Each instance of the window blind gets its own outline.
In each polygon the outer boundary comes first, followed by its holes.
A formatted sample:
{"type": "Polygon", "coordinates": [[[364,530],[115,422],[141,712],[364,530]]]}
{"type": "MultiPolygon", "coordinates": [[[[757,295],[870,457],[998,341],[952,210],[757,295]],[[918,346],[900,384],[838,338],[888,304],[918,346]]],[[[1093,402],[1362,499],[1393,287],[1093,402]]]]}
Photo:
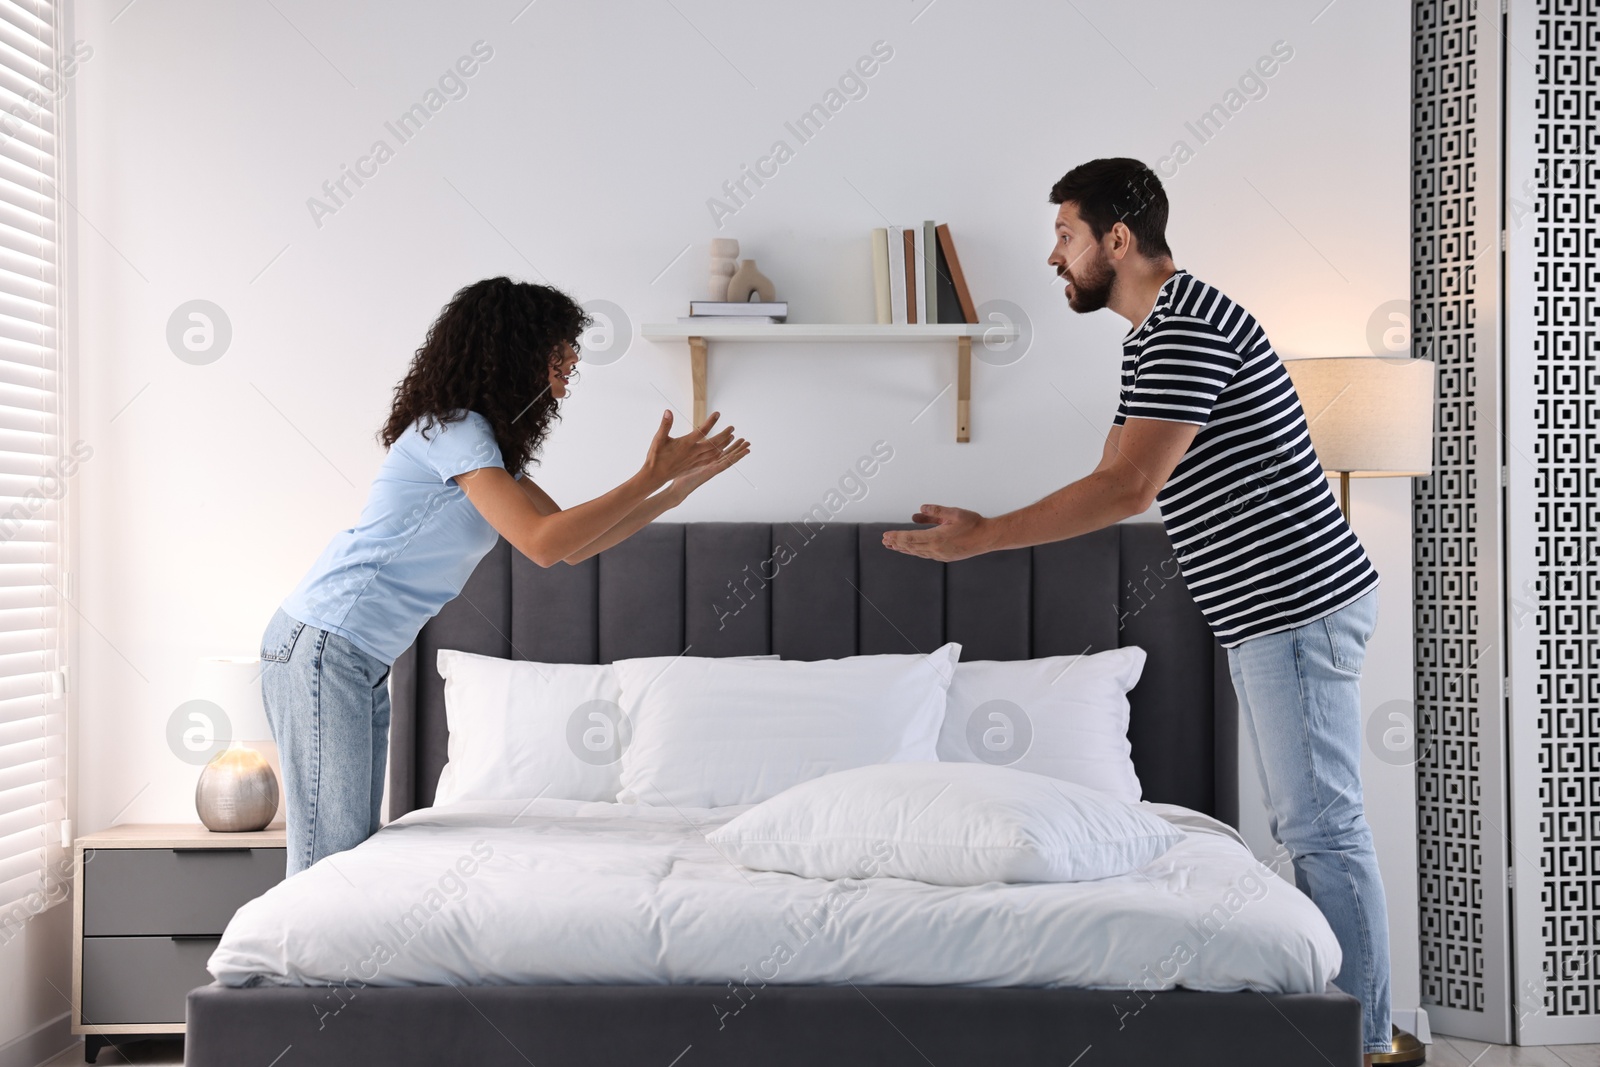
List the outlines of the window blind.
{"type": "Polygon", "coordinates": [[[53,5],[42,0],[0,0],[0,942],[7,941],[19,920],[60,898],[60,823],[65,817],[66,704],[62,682],[63,622],[61,614],[62,502],[71,473],[62,438],[63,399],[60,376],[57,117],[64,88],[53,5]]]}

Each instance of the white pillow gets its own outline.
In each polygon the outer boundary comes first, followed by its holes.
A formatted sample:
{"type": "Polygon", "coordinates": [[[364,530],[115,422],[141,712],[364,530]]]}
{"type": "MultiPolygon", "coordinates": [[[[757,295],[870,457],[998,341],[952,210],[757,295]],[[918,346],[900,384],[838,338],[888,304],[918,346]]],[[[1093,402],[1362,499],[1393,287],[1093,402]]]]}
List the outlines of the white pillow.
{"type": "MultiPolygon", "coordinates": [[[[620,788],[620,757],[630,732],[621,708],[621,691],[613,665],[562,664],[512,660],[452,650],[439,650],[436,665],[445,682],[444,694],[449,735],[446,763],[436,789],[435,805],[461,800],[526,799],[539,798],[615,802],[620,788]]],[[[776,655],[749,658],[777,660],[776,655]]]]}
{"type": "Polygon", "coordinates": [[[937,759],[937,737],[945,713],[946,691],[961,646],[952,642],[927,655],[877,655],[818,661],[763,661],[661,657],[617,661],[615,665],[633,734],[621,763],[621,802],[704,807],[758,803],[798,783],[835,771],[876,763],[937,759]]]}
{"type": "Polygon", "coordinates": [[[444,696],[449,734],[447,763],[440,774],[435,804],[464,800],[543,798],[615,802],[620,787],[619,760],[627,734],[616,674],[610,665],[559,664],[509,660],[453,650],[439,650],[436,665],[445,682],[444,696]]]}
{"type": "Polygon", "coordinates": [[[1152,813],[1090,789],[1040,775],[978,763],[903,763],[858,768],[802,783],[744,813],[706,837],[727,858],[746,867],[824,879],[895,877],[955,887],[1000,882],[1068,882],[1112,877],[1144,867],[1183,839],[1184,832],[1152,813]]]}
{"type": "Polygon", "coordinates": [[[1094,654],[1013,661],[976,661],[957,664],[938,745],[939,760],[950,762],[980,762],[1032,772],[1097,789],[1123,801],[1136,802],[1143,796],[1128,742],[1129,704],[1126,693],[1139,682],[1147,653],[1136,645],[1094,654]]]}

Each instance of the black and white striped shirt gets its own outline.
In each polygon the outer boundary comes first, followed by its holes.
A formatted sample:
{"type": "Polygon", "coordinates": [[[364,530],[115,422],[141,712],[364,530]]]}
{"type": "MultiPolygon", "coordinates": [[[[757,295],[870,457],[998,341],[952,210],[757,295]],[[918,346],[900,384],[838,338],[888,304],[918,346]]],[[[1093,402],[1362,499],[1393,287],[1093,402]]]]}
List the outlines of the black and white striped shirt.
{"type": "Polygon", "coordinates": [[[1311,443],[1307,421],[1295,389],[1264,331],[1248,312],[1214,288],[1180,270],[1164,284],[1148,318],[1125,337],[1117,426],[1136,417],[1198,424],[1199,432],[1157,498],[1185,583],[1223,646],[1306,624],[1347,605],[1377,586],[1379,577],[1340,509],[1311,443]]]}

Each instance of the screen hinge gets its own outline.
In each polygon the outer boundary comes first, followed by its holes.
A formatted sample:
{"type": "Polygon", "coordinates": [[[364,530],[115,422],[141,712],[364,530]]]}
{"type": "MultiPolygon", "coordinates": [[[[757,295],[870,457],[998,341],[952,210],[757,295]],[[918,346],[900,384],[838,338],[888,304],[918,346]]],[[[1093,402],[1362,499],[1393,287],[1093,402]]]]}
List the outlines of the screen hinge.
{"type": "Polygon", "coordinates": [[[1505,871],[1505,880],[1507,889],[1515,889],[1515,867],[1507,867],[1505,871]]]}

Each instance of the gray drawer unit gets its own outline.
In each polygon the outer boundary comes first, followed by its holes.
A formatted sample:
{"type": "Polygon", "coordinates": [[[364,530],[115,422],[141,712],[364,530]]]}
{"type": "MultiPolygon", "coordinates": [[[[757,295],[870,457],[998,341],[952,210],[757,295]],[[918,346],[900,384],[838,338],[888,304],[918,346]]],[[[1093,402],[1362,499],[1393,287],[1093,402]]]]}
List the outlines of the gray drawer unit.
{"type": "Polygon", "coordinates": [[[285,852],[280,848],[206,849],[99,849],[87,855],[83,870],[83,936],[88,937],[158,935],[220,935],[238,907],[260,895],[284,878],[285,852]]]}
{"type": "Polygon", "coordinates": [[[137,1024],[183,1024],[187,992],[212,980],[205,966],[220,938],[114,937],[110,938],[86,938],[83,943],[82,1017],[100,1025],[137,1024]]]}
{"type": "Polygon", "coordinates": [[[285,869],[285,834],[280,827],[237,833],[215,833],[195,824],[122,824],[79,837],[74,844],[77,874],[73,896],[74,955],[72,980],[72,1033],[83,1035],[85,1058],[93,1064],[100,1050],[119,1035],[131,1037],[184,1033],[187,993],[212,981],[205,965],[237,909],[283,880],[285,869]]]}

